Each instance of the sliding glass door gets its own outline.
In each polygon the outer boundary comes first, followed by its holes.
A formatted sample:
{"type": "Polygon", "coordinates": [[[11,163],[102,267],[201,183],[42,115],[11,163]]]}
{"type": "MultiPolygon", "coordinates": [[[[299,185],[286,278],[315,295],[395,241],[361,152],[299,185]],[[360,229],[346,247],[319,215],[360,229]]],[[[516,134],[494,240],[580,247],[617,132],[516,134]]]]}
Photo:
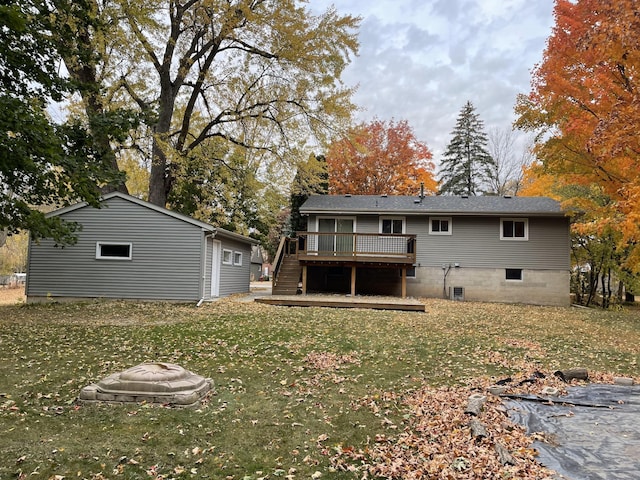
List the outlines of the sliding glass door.
{"type": "Polygon", "coordinates": [[[353,243],[354,223],[354,219],[344,218],[318,218],[318,232],[323,233],[318,240],[318,249],[320,255],[329,253],[338,255],[343,254],[347,254],[351,255],[354,247],[353,243]],[[336,233],[341,235],[327,235],[330,233],[336,233]]]}

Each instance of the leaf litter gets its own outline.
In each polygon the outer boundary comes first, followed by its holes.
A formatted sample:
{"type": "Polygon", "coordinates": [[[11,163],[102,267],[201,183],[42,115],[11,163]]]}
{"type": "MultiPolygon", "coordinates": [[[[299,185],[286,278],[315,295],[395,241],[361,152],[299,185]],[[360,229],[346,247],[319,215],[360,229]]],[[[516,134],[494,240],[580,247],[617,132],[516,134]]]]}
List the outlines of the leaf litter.
{"type": "Polygon", "coordinates": [[[540,393],[543,386],[564,387],[550,372],[567,364],[589,366],[591,379],[611,382],[614,372],[637,376],[639,329],[633,316],[604,312],[586,312],[555,308],[427,301],[427,314],[270,307],[227,299],[198,309],[183,305],[106,302],[64,305],[1,307],[0,312],[0,360],[7,374],[0,387],[0,431],[10,437],[2,452],[10,465],[0,460],[0,473],[45,478],[60,475],[70,478],[186,478],[212,471],[218,478],[302,478],[325,473],[340,477],[435,478],[547,478],[552,474],[537,464],[531,442],[521,428],[510,423],[497,397],[489,395],[479,418],[487,427],[486,437],[472,439],[464,408],[468,397],[509,376],[508,393],[540,393]],[[76,408],[74,398],[81,387],[108,374],[142,362],[161,359],[215,378],[216,389],[196,412],[179,412],[142,405],[121,409],[109,407],[76,408]],[[494,445],[502,444],[515,459],[515,465],[501,465],[494,445]],[[91,430],[93,441],[75,445],[67,436],[82,434],[81,423],[91,430]],[[545,372],[545,379],[527,382],[537,372],[545,372]],[[19,445],[30,445],[29,451],[20,450],[19,445]]]}

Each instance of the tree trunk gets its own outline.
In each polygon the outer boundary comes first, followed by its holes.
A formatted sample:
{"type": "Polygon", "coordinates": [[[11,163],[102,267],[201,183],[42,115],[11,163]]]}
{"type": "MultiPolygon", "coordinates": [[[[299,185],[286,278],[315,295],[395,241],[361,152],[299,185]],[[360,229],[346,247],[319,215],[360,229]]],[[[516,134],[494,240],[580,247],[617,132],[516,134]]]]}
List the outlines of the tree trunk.
{"type": "Polygon", "coordinates": [[[173,181],[169,164],[162,142],[169,142],[167,137],[170,132],[175,102],[174,88],[169,78],[169,69],[165,67],[161,73],[161,82],[160,105],[158,121],[154,127],[154,136],[152,150],[152,158],[149,181],[149,202],[160,207],[166,207],[168,197],[172,187],[173,181]]]}
{"type": "Polygon", "coordinates": [[[168,191],[166,183],[166,176],[167,164],[166,157],[158,143],[154,138],[152,150],[152,161],[150,170],[148,198],[149,202],[158,206],[165,207],[167,202],[168,191]]]}
{"type": "Polygon", "coordinates": [[[588,380],[588,371],[584,368],[572,368],[574,369],[559,370],[553,373],[558,377],[566,383],[570,383],[572,379],[583,380],[588,380]]]}
{"type": "MultiPolygon", "coordinates": [[[[105,131],[104,120],[106,116],[97,71],[95,58],[91,56],[86,57],[87,50],[95,43],[92,34],[93,26],[89,23],[81,23],[86,17],[74,17],[80,20],[76,25],[77,31],[77,38],[64,40],[65,49],[62,53],[63,59],[71,78],[80,85],[82,97],[85,103],[85,112],[88,119],[89,129],[94,145],[105,168],[115,172],[119,171],[116,156],[112,148],[109,136],[105,131]]],[[[100,188],[100,192],[104,194],[113,191],[128,192],[125,182],[121,181],[116,185],[108,185],[100,188]]],[[[98,12],[97,2],[92,2],[90,6],[93,12],[98,12]]]]}

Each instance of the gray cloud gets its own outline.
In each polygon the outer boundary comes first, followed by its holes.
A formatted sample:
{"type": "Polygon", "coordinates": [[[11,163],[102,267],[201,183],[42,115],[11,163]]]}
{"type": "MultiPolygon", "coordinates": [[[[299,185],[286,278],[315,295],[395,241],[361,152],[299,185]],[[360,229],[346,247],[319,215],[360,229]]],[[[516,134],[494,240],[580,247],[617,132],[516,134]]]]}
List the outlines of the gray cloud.
{"type": "Polygon", "coordinates": [[[359,37],[361,46],[360,54],[347,69],[343,78],[347,84],[360,85],[354,99],[362,109],[358,119],[365,122],[373,118],[407,120],[414,129],[418,138],[426,142],[435,153],[436,160],[446,147],[459,112],[468,99],[475,105],[487,128],[509,128],[515,118],[513,110],[517,93],[527,93],[530,88],[530,71],[541,59],[553,22],[553,0],[422,0],[341,0],[312,0],[311,8],[320,12],[333,2],[339,12],[363,16],[359,37]]]}

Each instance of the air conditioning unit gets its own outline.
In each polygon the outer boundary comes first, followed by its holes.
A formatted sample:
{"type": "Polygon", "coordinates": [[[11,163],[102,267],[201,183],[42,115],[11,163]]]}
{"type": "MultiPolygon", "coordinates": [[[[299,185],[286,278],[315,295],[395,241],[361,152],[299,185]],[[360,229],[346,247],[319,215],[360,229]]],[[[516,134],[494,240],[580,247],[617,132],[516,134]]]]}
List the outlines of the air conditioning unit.
{"type": "Polygon", "coordinates": [[[449,287],[449,297],[451,300],[458,301],[464,301],[464,287],[454,286],[453,287],[449,287]]]}

